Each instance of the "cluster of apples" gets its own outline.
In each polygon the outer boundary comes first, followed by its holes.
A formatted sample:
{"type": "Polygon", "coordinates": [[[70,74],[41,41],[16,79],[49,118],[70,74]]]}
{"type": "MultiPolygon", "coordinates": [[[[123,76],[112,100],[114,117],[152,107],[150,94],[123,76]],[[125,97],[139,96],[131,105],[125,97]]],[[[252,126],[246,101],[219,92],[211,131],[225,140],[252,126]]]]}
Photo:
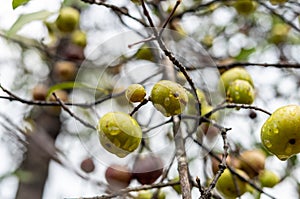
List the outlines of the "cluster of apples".
{"type": "MultiPolygon", "coordinates": [[[[241,176],[247,180],[249,179],[258,183],[263,187],[273,187],[280,182],[280,178],[272,171],[265,169],[265,163],[266,155],[261,151],[256,149],[254,150],[248,150],[243,152],[238,156],[228,156],[226,160],[227,165],[228,165],[233,169],[241,176]]],[[[218,181],[216,185],[217,190],[226,198],[234,198],[238,197],[242,195],[246,192],[252,192],[253,190],[249,184],[241,179],[237,176],[231,173],[230,169],[225,169],[218,181]]],[[[219,169],[219,163],[216,159],[212,159],[212,170],[215,175],[219,169]]]]}
{"type": "Polygon", "coordinates": [[[226,96],[226,101],[228,102],[240,104],[252,104],[255,98],[255,94],[253,81],[250,75],[244,68],[237,67],[228,70],[223,73],[220,78],[220,80],[219,87],[222,92],[223,88],[224,88],[226,96]]]}

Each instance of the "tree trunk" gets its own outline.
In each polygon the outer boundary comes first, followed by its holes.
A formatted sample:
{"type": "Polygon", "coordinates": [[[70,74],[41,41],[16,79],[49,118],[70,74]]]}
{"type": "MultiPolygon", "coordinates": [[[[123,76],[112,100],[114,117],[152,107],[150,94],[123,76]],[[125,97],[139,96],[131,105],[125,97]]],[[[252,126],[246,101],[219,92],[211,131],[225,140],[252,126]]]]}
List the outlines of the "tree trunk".
{"type": "Polygon", "coordinates": [[[20,172],[27,175],[20,175],[19,180],[19,185],[16,197],[16,199],[38,199],[42,198],[45,184],[47,179],[48,173],[49,164],[52,156],[55,152],[54,142],[59,133],[61,124],[58,115],[51,115],[45,111],[43,111],[37,115],[35,122],[36,122],[36,126],[32,133],[31,132],[27,138],[28,143],[26,152],[24,155],[24,159],[20,167],[20,172]]]}

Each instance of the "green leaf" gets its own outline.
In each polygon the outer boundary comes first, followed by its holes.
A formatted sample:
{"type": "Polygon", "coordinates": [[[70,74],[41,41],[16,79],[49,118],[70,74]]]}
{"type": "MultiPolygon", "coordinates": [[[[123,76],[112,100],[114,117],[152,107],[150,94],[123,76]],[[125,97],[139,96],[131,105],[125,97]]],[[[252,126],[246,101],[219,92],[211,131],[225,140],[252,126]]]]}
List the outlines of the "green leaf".
{"type": "Polygon", "coordinates": [[[248,60],[249,56],[254,52],[255,52],[256,49],[254,48],[250,48],[252,49],[241,49],[240,53],[234,58],[238,61],[244,61],[248,60]]]}
{"type": "Polygon", "coordinates": [[[28,4],[27,3],[31,0],[13,0],[12,5],[13,9],[14,9],[22,5],[28,4]]]}
{"type": "Polygon", "coordinates": [[[52,16],[52,12],[46,11],[47,10],[44,10],[40,11],[32,13],[20,15],[20,16],[7,33],[7,36],[11,37],[12,36],[13,36],[25,25],[33,21],[38,20],[43,20],[47,19],[51,14],[52,16]]]}
{"type": "Polygon", "coordinates": [[[101,88],[96,88],[83,83],[77,82],[64,82],[62,83],[56,84],[49,88],[47,95],[47,100],[50,96],[51,94],[57,90],[67,89],[82,88],[86,89],[95,90],[98,92],[104,93],[106,94],[110,93],[106,90],[101,88]]]}

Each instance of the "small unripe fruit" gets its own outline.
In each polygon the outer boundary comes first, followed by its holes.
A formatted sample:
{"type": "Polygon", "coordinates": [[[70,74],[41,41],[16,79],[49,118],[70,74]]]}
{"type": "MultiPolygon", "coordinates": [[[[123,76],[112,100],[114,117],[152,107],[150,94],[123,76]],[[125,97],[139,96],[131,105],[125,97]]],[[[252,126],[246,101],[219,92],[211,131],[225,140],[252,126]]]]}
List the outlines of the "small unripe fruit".
{"type": "Polygon", "coordinates": [[[282,4],[288,1],[286,0],[270,0],[270,3],[273,5],[282,4]]]}
{"type": "Polygon", "coordinates": [[[290,28],[287,24],[283,23],[278,23],[276,24],[272,27],[270,41],[276,44],[278,44],[284,42],[288,39],[288,35],[290,28]]]}
{"type": "Polygon", "coordinates": [[[183,112],[188,102],[188,96],[186,91],[180,84],[167,80],[161,80],[155,84],[151,92],[151,100],[155,108],[159,111],[165,116],[167,117],[180,114],[183,112]]]}
{"type": "Polygon", "coordinates": [[[59,80],[64,81],[69,81],[74,79],[76,74],[77,68],[76,64],[74,62],[68,61],[57,61],[54,66],[54,74],[59,80]]]}
{"type": "Polygon", "coordinates": [[[150,61],[154,61],[154,56],[150,47],[151,46],[149,46],[145,44],[143,45],[142,45],[140,49],[139,49],[135,55],[136,59],[146,60],[150,61]]]}
{"type": "Polygon", "coordinates": [[[266,157],[264,153],[260,150],[250,150],[242,152],[239,158],[239,169],[245,171],[250,178],[254,178],[256,176],[263,170],[264,170],[265,165],[265,161],[266,157]]]}
{"type": "Polygon", "coordinates": [[[98,131],[100,142],[103,147],[108,151],[116,155],[121,158],[126,156],[130,153],[134,151],[140,144],[142,135],[142,131],[139,125],[136,120],[127,114],[120,112],[111,112],[106,114],[99,120],[98,131]]]}
{"type": "MultiPolygon", "coordinates": [[[[217,182],[216,187],[219,192],[227,198],[234,198],[238,197],[242,195],[246,192],[247,189],[246,182],[243,181],[236,176],[235,176],[227,169],[226,168],[217,182]]],[[[248,178],[247,174],[244,172],[240,170],[236,170],[236,172],[245,178],[248,178]]]]}
{"type": "Polygon", "coordinates": [[[132,171],[134,178],[136,178],[138,182],[140,182],[142,184],[151,184],[155,182],[162,174],[163,170],[163,163],[161,159],[157,156],[150,154],[151,155],[139,156],[137,157],[134,163],[132,171]]]}
{"type": "Polygon", "coordinates": [[[125,188],[129,185],[132,178],[132,175],[128,167],[120,165],[113,164],[106,169],[105,176],[106,180],[110,186],[109,188],[113,190],[117,190],[125,188]]]}
{"type": "Polygon", "coordinates": [[[125,93],[125,95],[128,101],[133,102],[141,102],[143,101],[145,96],[146,96],[146,92],[144,87],[142,85],[138,84],[131,84],[127,89],[125,93]]]}
{"type": "Polygon", "coordinates": [[[87,173],[90,173],[94,171],[95,167],[94,162],[92,158],[87,158],[82,161],[80,166],[83,171],[87,173]]]}
{"type": "Polygon", "coordinates": [[[80,30],[77,30],[73,32],[71,36],[71,42],[81,47],[85,47],[87,43],[86,34],[86,33],[80,30]]]}
{"type": "MultiPolygon", "coordinates": [[[[186,110],[187,114],[192,115],[194,115],[198,113],[197,110],[198,106],[197,101],[194,96],[191,92],[188,92],[188,102],[186,110]]],[[[206,96],[205,96],[204,92],[199,89],[196,89],[197,96],[201,105],[202,111],[201,109],[202,115],[205,108],[202,107],[209,106],[206,100],[206,96]]]]}
{"type": "Polygon", "coordinates": [[[261,132],[261,139],[263,144],[267,149],[270,152],[277,156],[281,160],[285,160],[296,154],[300,152],[300,144],[299,146],[300,140],[300,106],[296,105],[288,105],[280,108],[275,111],[267,120],[262,127],[261,132]]]}
{"type": "Polygon", "coordinates": [[[229,86],[233,81],[238,80],[243,80],[247,81],[253,86],[254,86],[253,81],[250,75],[244,68],[236,67],[231,69],[230,69],[226,71],[221,75],[219,84],[219,88],[222,92],[223,87],[225,89],[225,93],[226,93],[229,86]]]}
{"type": "Polygon", "coordinates": [[[261,184],[262,187],[267,187],[271,188],[278,184],[280,181],[279,177],[273,172],[269,170],[266,170],[262,171],[259,175],[259,180],[261,184]]]}
{"type": "Polygon", "coordinates": [[[255,1],[253,0],[235,0],[234,5],[233,5],[239,14],[246,15],[253,13],[256,9],[257,5],[255,1]]]}
{"type": "Polygon", "coordinates": [[[60,10],[58,18],[56,20],[56,25],[59,30],[63,32],[72,32],[77,26],[79,22],[80,15],[79,11],[71,7],[65,7],[60,10]]]}
{"type": "Polygon", "coordinates": [[[35,86],[32,92],[33,99],[35,100],[42,101],[46,100],[48,89],[45,85],[41,84],[39,84],[35,86]]]}
{"type": "Polygon", "coordinates": [[[227,91],[226,96],[226,100],[229,102],[240,104],[252,104],[255,98],[255,93],[253,88],[251,84],[248,82],[244,80],[236,80],[230,84],[227,91]]]}
{"type": "Polygon", "coordinates": [[[141,190],[143,191],[139,191],[137,197],[134,199],[151,199],[153,195],[153,193],[151,191],[147,190],[141,190]]]}

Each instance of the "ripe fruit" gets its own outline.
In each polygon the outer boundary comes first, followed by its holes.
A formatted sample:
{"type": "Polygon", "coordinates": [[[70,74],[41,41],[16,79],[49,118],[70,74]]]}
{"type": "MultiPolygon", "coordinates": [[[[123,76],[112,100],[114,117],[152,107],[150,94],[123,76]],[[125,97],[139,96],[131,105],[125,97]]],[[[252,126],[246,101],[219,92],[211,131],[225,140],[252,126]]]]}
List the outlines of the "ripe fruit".
{"type": "Polygon", "coordinates": [[[253,88],[251,84],[248,82],[244,80],[234,80],[229,86],[226,93],[226,100],[229,102],[231,102],[239,104],[252,104],[254,100],[255,96],[255,93],[253,88]]]}
{"type": "Polygon", "coordinates": [[[131,84],[127,89],[125,93],[125,95],[128,101],[133,102],[141,102],[143,101],[145,96],[146,96],[146,92],[144,87],[142,85],[138,84],[131,84]]]}
{"type": "Polygon", "coordinates": [[[211,124],[207,122],[203,122],[205,123],[201,123],[201,125],[197,127],[196,135],[200,142],[205,136],[211,143],[220,133],[220,130],[211,124]]]}
{"type": "Polygon", "coordinates": [[[86,34],[86,33],[80,30],[77,30],[73,32],[71,36],[71,42],[81,47],[85,47],[87,43],[86,34]]]}
{"type": "Polygon", "coordinates": [[[267,120],[262,127],[261,132],[261,139],[263,144],[267,149],[270,152],[277,156],[281,160],[285,160],[296,154],[300,152],[300,144],[299,146],[300,140],[300,106],[296,105],[288,105],[280,108],[275,111],[267,120]]]}
{"type": "MultiPolygon", "coordinates": [[[[173,185],[172,188],[179,194],[183,193],[182,192],[181,189],[181,185],[179,184],[177,185],[173,185]]],[[[180,177],[178,176],[177,176],[170,181],[172,182],[179,182],[180,181],[180,177]]]]}
{"type": "Polygon", "coordinates": [[[188,96],[186,91],[180,84],[167,80],[161,80],[155,84],[151,92],[151,100],[155,108],[159,111],[165,116],[167,117],[180,114],[183,112],[188,102],[188,96]]]}
{"type": "Polygon", "coordinates": [[[155,182],[162,174],[163,170],[163,163],[161,159],[159,157],[152,154],[148,154],[150,155],[141,156],[143,155],[137,157],[134,163],[132,171],[134,178],[135,178],[142,184],[151,184],[155,182]]]}
{"type": "Polygon", "coordinates": [[[80,15],[79,11],[71,7],[65,7],[60,10],[59,15],[55,22],[58,29],[63,32],[72,32],[77,26],[79,22],[80,15]]]}
{"type": "Polygon", "coordinates": [[[244,68],[237,67],[226,71],[221,75],[219,84],[219,88],[222,92],[223,88],[225,89],[225,94],[227,91],[229,86],[233,81],[238,80],[244,80],[248,82],[254,87],[252,79],[250,75],[244,68]]]}
{"type": "Polygon", "coordinates": [[[69,81],[74,79],[76,74],[77,68],[76,64],[74,62],[68,61],[57,61],[54,66],[54,74],[59,80],[64,81],[69,81]]]}
{"type": "Polygon", "coordinates": [[[239,164],[238,168],[246,172],[249,177],[252,178],[258,175],[260,171],[261,171],[264,169],[265,165],[265,161],[266,157],[264,153],[260,150],[247,150],[249,151],[244,151],[244,152],[240,154],[239,160],[239,164]]]}
{"type": "Polygon", "coordinates": [[[271,188],[278,184],[280,181],[279,177],[273,172],[269,170],[266,170],[262,171],[259,175],[259,180],[261,184],[262,187],[269,187],[271,188]]]}
{"type": "MultiPolygon", "coordinates": [[[[231,155],[227,156],[226,160],[226,164],[234,168],[237,168],[239,164],[238,160],[233,156],[229,156],[231,155]]],[[[218,172],[219,168],[220,162],[214,158],[211,158],[212,164],[212,168],[213,174],[216,174],[218,172]]],[[[222,159],[222,155],[220,154],[218,154],[218,156],[221,160],[222,159]]]]}
{"type": "Polygon", "coordinates": [[[132,175],[128,167],[120,165],[113,164],[106,169],[105,176],[106,180],[110,186],[110,189],[115,190],[117,190],[125,188],[129,185],[132,178],[132,175]]]}
{"type": "Polygon", "coordinates": [[[236,0],[233,5],[239,14],[246,15],[253,13],[256,9],[256,5],[257,6],[255,1],[253,0],[236,0]]]}
{"type": "Polygon", "coordinates": [[[48,89],[45,85],[41,84],[36,85],[33,89],[32,94],[34,100],[37,100],[42,101],[46,100],[48,89]]]}
{"type": "MultiPolygon", "coordinates": [[[[234,198],[238,197],[242,195],[246,192],[246,183],[240,179],[236,176],[235,176],[227,169],[225,169],[218,181],[216,185],[217,190],[223,195],[227,198],[234,198]]],[[[244,172],[240,170],[236,170],[236,172],[245,178],[247,178],[247,174],[244,172]]]]}
{"type": "Polygon", "coordinates": [[[80,166],[83,171],[87,173],[93,172],[95,168],[94,162],[92,158],[87,158],[82,161],[80,166]]]}
{"type": "Polygon", "coordinates": [[[135,150],[140,144],[142,135],[142,131],[139,125],[136,120],[127,114],[120,112],[109,112],[102,117],[99,121],[98,128],[99,137],[101,145],[108,151],[120,157],[124,157],[135,150]]]}

